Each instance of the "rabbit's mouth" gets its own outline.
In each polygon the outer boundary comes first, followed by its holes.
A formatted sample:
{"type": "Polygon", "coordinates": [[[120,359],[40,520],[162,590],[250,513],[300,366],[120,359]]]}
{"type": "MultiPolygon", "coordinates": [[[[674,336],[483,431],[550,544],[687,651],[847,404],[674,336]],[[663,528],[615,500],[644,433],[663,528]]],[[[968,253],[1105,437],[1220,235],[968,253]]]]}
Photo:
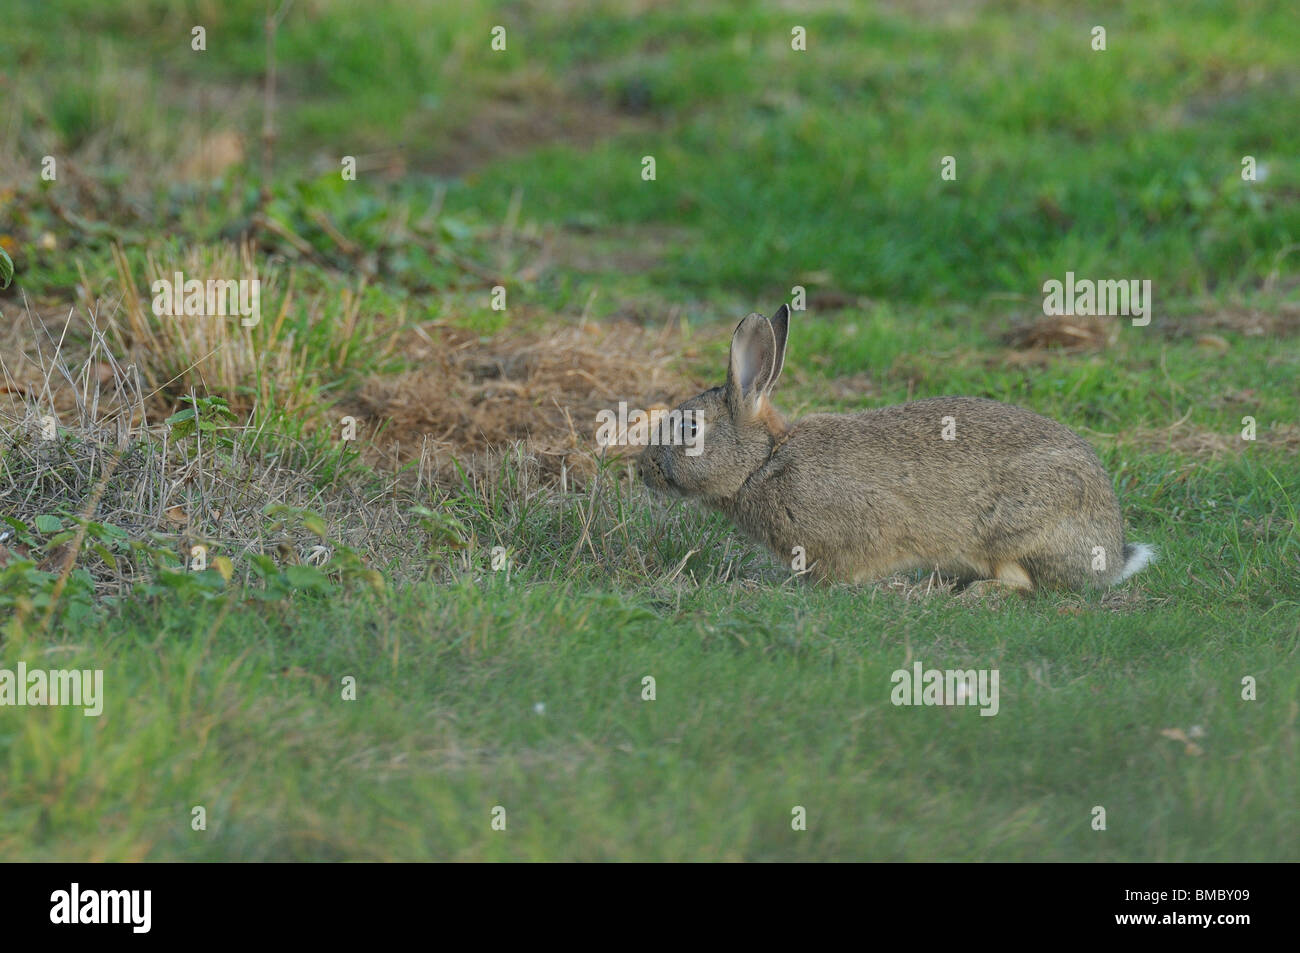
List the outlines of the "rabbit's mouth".
{"type": "Polygon", "coordinates": [[[638,471],[644,483],[651,488],[660,491],[664,491],[680,495],[680,490],[670,479],[657,457],[648,448],[637,457],[638,471]]]}

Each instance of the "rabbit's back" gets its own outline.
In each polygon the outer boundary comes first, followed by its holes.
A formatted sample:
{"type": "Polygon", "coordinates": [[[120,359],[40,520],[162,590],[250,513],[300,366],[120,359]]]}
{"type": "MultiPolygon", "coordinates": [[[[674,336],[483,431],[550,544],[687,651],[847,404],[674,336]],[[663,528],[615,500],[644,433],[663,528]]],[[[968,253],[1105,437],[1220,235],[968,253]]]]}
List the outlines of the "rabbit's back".
{"type": "Polygon", "coordinates": [[[1015,406],[981,398],[936,397],[854,414],[810,415],[781,435],[777,450],[732,503],[737,524],[784,556],[799,546],[818,575],[858,582],[911,568],[936,568],[969,578],[1014,578],[1023,573],[1033,585],[1104,584],[1115,580],[1124,560],[1121,514],[1109,478],[1090,445],[1058,422],[1015,406]]]}

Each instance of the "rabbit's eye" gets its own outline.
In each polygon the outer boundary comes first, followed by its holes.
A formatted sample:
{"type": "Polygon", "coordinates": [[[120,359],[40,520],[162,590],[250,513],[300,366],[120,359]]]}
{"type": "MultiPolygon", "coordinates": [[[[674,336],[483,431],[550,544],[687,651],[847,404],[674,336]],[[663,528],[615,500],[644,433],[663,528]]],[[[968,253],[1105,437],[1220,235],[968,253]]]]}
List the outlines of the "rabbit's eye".
{"type": "Polygon", "coordinates": [[[685,416],[681,425],[684,439],[689,440],[694,438],[697,432],[697,423],[694,416],[685,416]]]}

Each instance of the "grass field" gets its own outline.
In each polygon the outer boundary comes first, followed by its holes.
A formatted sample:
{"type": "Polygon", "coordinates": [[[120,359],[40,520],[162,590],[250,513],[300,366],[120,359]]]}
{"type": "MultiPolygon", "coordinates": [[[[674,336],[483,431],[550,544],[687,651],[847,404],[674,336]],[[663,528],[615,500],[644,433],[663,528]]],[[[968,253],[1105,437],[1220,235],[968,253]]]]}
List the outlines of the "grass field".
{"type": "Polygon", "coordinates": [[[0,29],[0,241],[17,274],[0,299],[0,669],[102,669],[104,709],[0,707],[0,860],[898,860],[1199,861],[1300,859],[1300,419],[1300,127],[1300,23],[1286,2],[1073,5],[1062,3],[378,2],[299,0],[276,23],[271,84],[261,2],[199,3],[185,11],[146,0],[17,0],[0,29]],[[770,313],[802,287],[778,402],[787,413],[858,409],[948,393],[1004,399],[1060,420],[1090,440],[1116,482],[1130,539],[1159,546],[1158,563],[1105,594],[966,595],[919,575],[866,586],[807,586],[712,514],[654,497],[594,445],[596,409],[674,403],[722,380],[731,328],[749,310],[770,313]],[[1150,325],[1045,318],[1042,283],[1066,274],[1152,281],[1150,325]],[[261,322],[157,315],[150,283],[180,269],[190,278],[261,278],[261,322]],[[1000,708],[894,706],[892,673],[923,667],[998,671],[1000,708]]]}

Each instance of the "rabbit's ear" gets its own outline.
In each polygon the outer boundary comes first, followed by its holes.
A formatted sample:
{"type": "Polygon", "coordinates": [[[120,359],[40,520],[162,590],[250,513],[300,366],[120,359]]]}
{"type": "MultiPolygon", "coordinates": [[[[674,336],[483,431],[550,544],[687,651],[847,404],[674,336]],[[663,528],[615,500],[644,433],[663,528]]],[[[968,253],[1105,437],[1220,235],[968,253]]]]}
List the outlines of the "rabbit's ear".
{"type": "Polygon", "coordinates": [[[766,387],[766,391],[770,393],[782,373],[786,348],[789,316],[791,310],[783,303],[770,320],[773,329],[775,341],[775,358],[773,371],[766,387]]]}
{"type": "Polygon", "coordinates": [[[739,417],[743,411],[753,412],[757,407],[758,400],[767,390],[772,380],[777,359],[776,334],[770,321],[760,314],[752,313],[741,321],[733,334],[726,388],[726,398],[733,416],[739,417]]]}

